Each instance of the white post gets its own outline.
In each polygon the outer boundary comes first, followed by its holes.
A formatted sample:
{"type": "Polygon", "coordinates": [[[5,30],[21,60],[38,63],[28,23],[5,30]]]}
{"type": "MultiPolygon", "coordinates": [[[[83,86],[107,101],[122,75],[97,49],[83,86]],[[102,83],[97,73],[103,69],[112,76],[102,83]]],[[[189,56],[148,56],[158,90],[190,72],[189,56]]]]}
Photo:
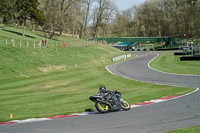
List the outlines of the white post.
{"type": "Polygon", "coordinates": [[[14,39],[11,40],[13,47],[15,46],[14,41],[14,39]]]}
{"type": "Polygon", "coordinates": [[[38,47],[39,48],[41,48],[42,42],[40,40],[38,47]]]}

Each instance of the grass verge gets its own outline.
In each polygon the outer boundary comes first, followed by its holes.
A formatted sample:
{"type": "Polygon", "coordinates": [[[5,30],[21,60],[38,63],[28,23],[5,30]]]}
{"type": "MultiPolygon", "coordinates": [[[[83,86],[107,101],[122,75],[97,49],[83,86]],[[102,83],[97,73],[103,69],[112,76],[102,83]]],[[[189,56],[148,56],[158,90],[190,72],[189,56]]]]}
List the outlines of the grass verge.
{"type": "Polygon", "coordinates": [[[165,132],[163,133],[200,133],[200,126],[194,126],[196,127],[191,127],[187,128],[179,129],[171,131],[165,132]]]}
{"type": "Polygon", "coordinates": [[[150,63],[150,66],[155,69],[158,70],[165,72],[171,73],[182,74],[187,74],[200,75],[200,71],[199,67],[200,65],[200,61],[180,61],[180,57],[182,56],[175,56],[174,57],[173,52],[169,52],[171,53],[160,53],[159,56],[150,63]]]}

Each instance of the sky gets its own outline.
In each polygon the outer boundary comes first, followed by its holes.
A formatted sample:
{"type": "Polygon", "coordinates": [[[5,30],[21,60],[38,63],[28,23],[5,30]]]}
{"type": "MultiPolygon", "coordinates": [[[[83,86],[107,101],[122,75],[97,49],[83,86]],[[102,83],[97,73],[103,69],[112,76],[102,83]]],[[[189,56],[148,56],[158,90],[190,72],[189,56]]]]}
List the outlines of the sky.
{"type": "Polygon", "coordinates": [[[135,5],[136,5],[136,6],[141,4],[145,2],[147,0],[114,0],[116,4],[120,10],[124,10],[129,8],[135,5]]]}

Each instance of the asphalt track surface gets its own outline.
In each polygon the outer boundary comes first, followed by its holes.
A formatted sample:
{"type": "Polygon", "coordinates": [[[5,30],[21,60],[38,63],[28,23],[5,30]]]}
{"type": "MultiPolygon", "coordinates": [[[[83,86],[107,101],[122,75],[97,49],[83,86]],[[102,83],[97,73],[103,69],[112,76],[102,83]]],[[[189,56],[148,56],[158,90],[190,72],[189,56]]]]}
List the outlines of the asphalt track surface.
{"type": "MultiPolygon", "coordinates": [[[[148,133],[161,132],[174,129],[187,127],[191,126],[200,125],[200,92],[198,91],[191,94],[180,98],[160,103],[134,108],[129,111],[123,111],[115,112],[104,114],[98,114],[83,116],[52,120],[17,124],[5,125],[0,126],[0,133],[103,133],[101,132],[110,133],[148,133]]],[[[130,79],[139,80],[147,82],[163,84],[181,86],[189,86],[193,87],[200,88],[200,76],[177,75],[164,73],[153,70],[148,67],[149,61],[153,59],[156,55],[155,53],[143,57],[131,59],[114,65],[108,66],[107,69],[114,74],[120,75],[130,79]]],[[[137,55],[141,54],[144,55],[144,53],[136,53],[137,55]]]]}

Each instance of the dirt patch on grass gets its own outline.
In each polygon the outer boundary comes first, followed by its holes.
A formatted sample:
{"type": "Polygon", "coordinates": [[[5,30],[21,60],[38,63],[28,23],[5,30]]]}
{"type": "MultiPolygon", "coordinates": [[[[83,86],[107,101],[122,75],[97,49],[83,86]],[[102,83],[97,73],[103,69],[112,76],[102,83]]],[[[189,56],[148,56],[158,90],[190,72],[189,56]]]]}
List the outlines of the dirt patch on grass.
{"type": "Polygon", "coordinates": [[[36,84],[30,87],[29,89],[34,90],[42,90],[47,87],[46,86],[46,85],[42,83],[37,83],[39,84],[36,84]]]}
{"type": "Polygon", "coordinates": [[[66,66],[62,65],[46,65],[45,67],[41,67],[37,68],[39,69],[39,71],[46,73],[57,71],[61,71],[66,70],[66,66]]]}

